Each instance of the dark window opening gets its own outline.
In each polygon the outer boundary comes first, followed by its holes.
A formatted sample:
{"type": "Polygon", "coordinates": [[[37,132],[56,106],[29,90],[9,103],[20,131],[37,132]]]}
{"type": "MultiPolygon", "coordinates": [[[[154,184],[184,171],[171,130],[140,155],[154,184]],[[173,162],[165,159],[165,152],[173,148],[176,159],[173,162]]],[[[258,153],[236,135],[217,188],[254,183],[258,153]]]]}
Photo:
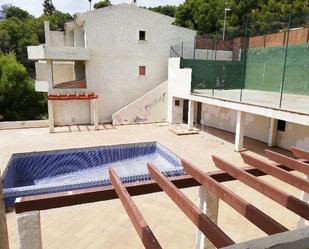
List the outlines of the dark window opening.
{"type": "Polygon", "coordinates": [[[180,105],[180,101],[179,100],[175,100],[175,106],[179,106],[180,105]]]}
{"type": "Polygon", "coordinates": [[[146,31],[139,31],[139,40],[141,41],[145,41],[146,39],[146,31]]]}
{"type": "Polygon", "coordinates": [[[286,121],[282,120],[278,120],[278,124],[277,128],[279,131],[283,131],[283,133],[286,129],[286,121]]]}
{"type": "Polygon", "coordinates": [[[139,75],[141,76],[145,76],[146,74],[146,67],[144,66],[139,66],[139,75]]]}

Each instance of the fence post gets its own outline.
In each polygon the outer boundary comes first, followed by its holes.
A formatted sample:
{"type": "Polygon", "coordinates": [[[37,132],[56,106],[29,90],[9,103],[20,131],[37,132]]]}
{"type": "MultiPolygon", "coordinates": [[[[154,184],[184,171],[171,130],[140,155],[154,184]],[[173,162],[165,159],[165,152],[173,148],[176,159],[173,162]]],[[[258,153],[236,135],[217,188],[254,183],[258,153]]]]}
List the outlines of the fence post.
{"type": "Polygon", "coordinates": [[[285,44],[285,56],[283,70],[283,75],[280,90],[280,97],[279,108],[283,107],[282,106],[282,102],[283,94],[285,79],[286,69],[287,59],[288,49],[289,41],[289,37],[291,22],[291,14],[289,14],[288,27],[288,29],[285,44]]]}
{"type": "Polygon", "coordinates": [[[0,249],[9,249],[8,231],[7,228],[6,215],[4,203],[4,199],[2,191],[2,180],[1,169],[0,172],[0,249]]]}

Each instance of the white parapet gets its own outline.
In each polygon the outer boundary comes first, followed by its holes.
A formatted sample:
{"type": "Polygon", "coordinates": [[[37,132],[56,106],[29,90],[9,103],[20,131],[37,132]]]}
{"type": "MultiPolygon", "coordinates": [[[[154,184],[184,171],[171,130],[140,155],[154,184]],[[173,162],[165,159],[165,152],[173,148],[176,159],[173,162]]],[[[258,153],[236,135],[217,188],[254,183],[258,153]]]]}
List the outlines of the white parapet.
{"type": "Polygon", "coordinates": [[[17,225],[18,231],[19,249],[42,249],[42,241],[41,230],[40,219],[40,215],[39,211],[33,211],[31,212],[27,212],[19,214],[17,214],[17,225]]]}
{"type": "Polygon", "coordinates": [[[28,59],[31,60],[73,60],[86,61],[90,59],[90,53],[88,48],[78,47],[49,47],[44,45],[41,45],[37,46],[29,46],[27,47],[28,55],[28,59]]]}

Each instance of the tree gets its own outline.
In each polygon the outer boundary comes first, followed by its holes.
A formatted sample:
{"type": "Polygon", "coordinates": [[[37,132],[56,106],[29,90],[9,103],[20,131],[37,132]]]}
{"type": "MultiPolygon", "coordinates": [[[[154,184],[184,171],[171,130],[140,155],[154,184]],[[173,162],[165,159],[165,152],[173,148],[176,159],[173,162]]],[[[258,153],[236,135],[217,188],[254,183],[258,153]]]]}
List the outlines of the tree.
{"type": "Polygon", "coordinates": [[[43,94],[35,92],[34,87],[34,83],[30,79],[26,70],[25,67],[17,62],[14,53],[9,53],[5,55],[0,53],[0,115],[4,121],[7,120],[13,121],[17,120],[40,119],[45,115],[47,111],[46,104],[46,96],[43,94]]]}
{"type": "Polygon", "coordinates": [[[112,6],[111,2],[109,1],[111,0],[101,0],[101,1],[95,4],[94,5],[94,9],[98,9],[110,6],[112,6]]]}
{"type": "Polygon", "coordinates": [[[164,15],[171,16],[171,17],[175,17],[176,12],[177,10],[177,6],[169,5],[163,5],[165,6],[149,7],[148,9],[155,12],[160,13],[164,15]]]}
{"type": "Polygon", "coordinates": [[[49,15],[53,14],[56,10],[55,6],[53,5],[52,0],[44,0],[43,5],[43,11],[44,15],[49,15]]]}
{"type": "Polygon", "coordinates": [[[24,19],[29,18],[32,16],[26,11],[21,9],[21,8],[15,6],[11,6],[5,9],[5,15],[6,19],[13,17],[15,17],[19,19],[24,19]]]}

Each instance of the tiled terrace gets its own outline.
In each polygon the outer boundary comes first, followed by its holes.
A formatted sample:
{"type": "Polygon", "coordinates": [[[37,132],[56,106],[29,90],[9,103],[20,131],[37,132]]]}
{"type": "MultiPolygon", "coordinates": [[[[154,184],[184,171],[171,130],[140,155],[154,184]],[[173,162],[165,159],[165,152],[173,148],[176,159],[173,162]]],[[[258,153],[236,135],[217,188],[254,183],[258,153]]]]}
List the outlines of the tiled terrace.
{"type": "MultiPolygon", "coordinates": [[[[56,128],[56,134],[49,134],[47,128],[34,129],[6,130],[0,131],[0,166],[2,173],[12,153],[106,145],[135,142],[157,141],[178,155],[188,160],[205,171],[216,169],[211,159],[212,154],[218,155],[232,163],[239,166],[244,166],[240,155],[233,151],[234,134],[206,127],[199,135],[177,136],[169,131],[167,124],[150,124],[148,125],[138,125],[114,127],[110,125],[100,126],[100,131],[92,131],[92,127],[80,126],[56,128]]],[[[43,242],[44,248],[135,248],[143,248],[141,243],[119,200],[105,202],[41,212],[41,219],[43,242]]],[[[165,194],[160,193],[133,198],[154,233],[164,248],[194,248],[195,234],[195,227],[190,221],[165,194]]],[[[282,224],[290,229],[295,229],[297,219],[296,215],[280,206],[262,195],[238,182],[232,182],[224,184],[260,209],[274,218],[280,220],[282,224]]],[[[219,225],[237,242],[245,241],[266,235],[224,203],[220,201],[219,216],[219,225]]],[[[17,248],[17,237],[15,212],[7,214],[10,244],[11,249],[17,248]]],[[[263,178],[289,193],[300,198],[300,191],[274,178],[268,176],[263,178]]],[[[245,139],[245,147],[250,150],[263,155],[266,144],[249,139],[245,139]]],[[[190,199],[197,203],[197,188],[183,190],[190,199]]]]}

